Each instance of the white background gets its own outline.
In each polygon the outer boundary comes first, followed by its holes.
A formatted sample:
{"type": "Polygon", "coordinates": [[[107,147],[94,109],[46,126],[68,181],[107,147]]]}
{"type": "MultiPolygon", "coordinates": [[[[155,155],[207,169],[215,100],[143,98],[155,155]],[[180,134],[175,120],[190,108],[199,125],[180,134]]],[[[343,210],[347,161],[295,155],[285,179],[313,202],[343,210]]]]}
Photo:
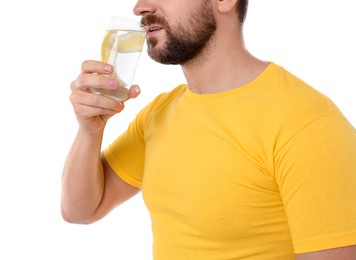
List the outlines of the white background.
{"type": "MultiPolygon", "coordinates": [[[[69,100],[69,84],[79,73],[81,62],[86,59],[97,59],[105,25],[110,16],[122,15],[131,16],[135,0],[100,0],[51,1],[45,0],[14,0],[0,2],[0,85],[1,89],[0,100],[1,123],[0,148],[0,259],[107,259],[123,259],[128,260],[151,259],[151,237],[149,216],[139,195],[95,224],[84,226],[65,223],[60,217],[60,180],[63,163],[76,131],[77,124],[69,100]]],[[[356,59],[355,42],[356,21],[354,0],[251,0],[245,28],[246,43],[249,50],[262,59],[273,61],[283,66],[331,98],[339,107],[352,124],[356,127],[355,63],[356,59]]],[[[136,81],[142,89],[142,94],[138,99],[128,102],[126,110],[109,122],[104,140],[104,147],[124,130],[137,111],[160,92],[169,90],[184,81],[179,67],[159,65],[150,60],[144,52],[136,76],[136,81]]]]}

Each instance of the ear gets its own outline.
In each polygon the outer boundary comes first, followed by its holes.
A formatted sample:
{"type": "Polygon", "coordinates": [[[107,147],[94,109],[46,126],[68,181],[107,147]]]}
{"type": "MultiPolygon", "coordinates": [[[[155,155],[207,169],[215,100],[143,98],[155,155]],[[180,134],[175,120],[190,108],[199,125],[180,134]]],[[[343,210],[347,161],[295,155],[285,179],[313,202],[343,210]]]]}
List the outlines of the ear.
{"type": "Polygon", "coordinates": [[[218,7],[218,11],[222,13],[226,13],[231,11],[234,7],[235,9],[236,2],[239,0],[219,0],[217,1],[218,7]]]}

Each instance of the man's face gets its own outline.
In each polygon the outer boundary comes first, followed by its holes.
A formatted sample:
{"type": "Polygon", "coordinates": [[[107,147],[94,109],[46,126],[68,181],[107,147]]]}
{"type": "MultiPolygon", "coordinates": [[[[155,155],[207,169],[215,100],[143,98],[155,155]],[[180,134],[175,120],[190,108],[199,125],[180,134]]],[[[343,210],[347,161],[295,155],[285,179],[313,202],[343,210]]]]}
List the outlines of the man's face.
{"type": "Polygon", "coordinates": [[[187,15],[184,21],[180,20],[174,24],[169,24],[163,17],[152,14],[148,14],[141,19],[142,24],[148,27],[148,35],[147,39],[149,56],[156,61],[165,64],[178,64],[183,65],[187,62],[197,57],[202,51],[213,35],[216,29],[216,23],[213,15],[213,11],[209,0],[204,0],[199,8],[197,8],[187,15]],[[164,31],[166,36],[164,38],[162,32],[164,31]]]}

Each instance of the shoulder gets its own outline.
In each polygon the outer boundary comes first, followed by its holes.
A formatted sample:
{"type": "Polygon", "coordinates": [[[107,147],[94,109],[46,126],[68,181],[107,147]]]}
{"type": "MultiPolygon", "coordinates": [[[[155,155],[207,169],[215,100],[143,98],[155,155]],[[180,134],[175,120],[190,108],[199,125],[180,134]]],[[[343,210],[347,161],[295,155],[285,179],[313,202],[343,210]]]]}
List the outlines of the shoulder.
{"type": "Polygon", "coordinates": [[[186,86],[185,84],[181,84],[173,89],[171,91],[162,93],[155,98],[148,106],[152,108],[150,109],[157,110],[158,110],[165,106],[169,105],[171,103],[175,100],[179,99],[185,92],[186,90],[186,86]]]}
{"type": "Polygon", "coordinates": [[[273,94],[278,104],[282,104],[286,107],[290,107],[289,112],[301,113],[324,114],[336,113],[340,113],[339,109],[336,106],[331,99],[321,92],[307,83],[302,79],[289,71],[280,66],[274,64],[275,68],[274,77],[271,81],[273,82],[275,90],[273,94]]]}
{"type": "Polygon", "coordinates": [[[186,86],[187,85],[183,84],[176,87],[170,91],[169,92],[165,92],[160,94],[155,98],[139,112],[137,118],[141,118],[143,122],[147,123],[152,116],[158,112],[168,108],[176,103],[185,92],[186,90],[186,86]]]}
{"type": "Polygon", "coordinates": [[[274,67],[272,75],[268,84],[266,96],[268,97],[269,106],[272,108],[275,113],[273,116],[278,116],[280,120],[288,125],[300,128],[320,118],[324,117],[338,115],[339,117],[342,113],[330,98],[307,83],[297,76],[282,67],[272,63],[274,67]]]}
{"type": "Polygon", "coordinates": [[[259,82],[250,98],[255,107],[257,107],[255,118],[259,118],[259,123],[258,127],[265,137],[266,131],[270,137],[276,140],[277,144],[275,146],[276,151],[283,147],[290,140],[304,129],[314,130],[315,134],[326,135],[326,127],[331,131],[337,130],[350,129],[349,123],[332,100],[324,94],[304,81],[300,78],[282,67],[275,64],[271,63],[268,74],[264,76],[264,80],[259,82]],[[338,121],[338,125],[334,124],[338,121]]]}

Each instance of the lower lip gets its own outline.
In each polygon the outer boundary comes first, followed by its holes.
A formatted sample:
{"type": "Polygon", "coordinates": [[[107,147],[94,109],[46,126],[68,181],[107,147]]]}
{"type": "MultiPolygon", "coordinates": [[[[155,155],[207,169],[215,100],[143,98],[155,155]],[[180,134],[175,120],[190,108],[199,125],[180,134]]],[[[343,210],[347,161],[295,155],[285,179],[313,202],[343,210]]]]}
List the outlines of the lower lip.
{"type": "Polygon", "coordinates": [[[149,31],[147,32],[147,36],[151,37],[156,35],[157,34],[163,30],[161,29],[157,29],[159,30],[149,31]]]}

